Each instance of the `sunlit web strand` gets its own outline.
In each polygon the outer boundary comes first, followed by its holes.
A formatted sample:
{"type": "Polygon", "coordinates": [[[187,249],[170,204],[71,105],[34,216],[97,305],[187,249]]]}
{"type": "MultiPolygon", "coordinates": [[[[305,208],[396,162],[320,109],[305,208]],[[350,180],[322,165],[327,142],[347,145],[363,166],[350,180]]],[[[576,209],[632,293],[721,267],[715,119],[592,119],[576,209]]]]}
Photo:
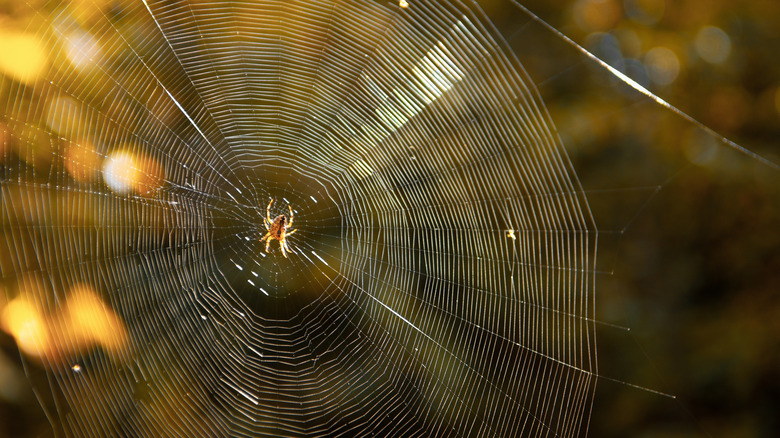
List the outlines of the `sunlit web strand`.
{"type": "Polygon", "coordinates": [[[780,164],[776,163],[749,150],[733,141],[718,133],[708,126],[697,120],[688,114],[666,101],[620,71],[599,58],[578,44],[530,11],[516,0],[511,0],[513,4],[524,11],[528,16],[541,25],[552,32],[581,53],[604,68],[627,85],[686,120],[692,123],[712,137],[716,138],[721,142],[742,153],[761,162],[766,165],[776,170],[780,170],[780,164]]]}
{"type": "MultiPolygon", "coordinates": [[[[378,303],[384,308],[402,321],[407,325],[411,327],[417,332],[440,348],[444,349],[450,355],[457,360],[461,360],[456,355],[449,351],[435,340],[387,305],[354,283],[350,282],[353,286],[357,288],[363,293],[367,295],[373,300],[378,303]]],[[[534,414],[520,405],[520,409],[541,425],[548,430],[550,430],[549,426],[544,423],[544,421],[534,416],[534,414]]],[[[489,380],[483,376],[476,370],[471,367],[467,364],[463,363],[466,367],[476,374],[482,380],[490,384],[489,380]]],[[[454,397],[458,398],[460,403],[468,410],[470,409],[466,403],[456,393],[454,397]]],[[[402,345],[404,344],[397,339],[394,340],[397,344],[402,345]]],[[[335,280],[330,279],[331,283],[335,285],[335,280]]],[[[486,427],[490,428],[489,424],[483,423],[486,427]]],[[[407,350],[408,353],[415,354],[411,351],[407,350]]],[[[393,337],[393,335],[387,332],[389,336],[393,337]]],[[[509,395],[503,394],[507,397],[509,395]]],[[[497,387],[496,389],[500,391],[497,387]]]]}
{"type": "MultiPolygon", "coordinates": [[[[586,231],[568,169],[546,150],[559,147],[531,98],[517,92],[526,79],[512,77],[517,67],[504,59],[504,50],[480,21],[484,18],[461,5],[419,2],[406,14],[380,3],[332,4],[313,15],[325,32],[318,42],[307,41],[307,15],[289,4],[233,5],[227,13],[213,5],[145,3],[146,8],[126,9],[125,14],[150,13],[163,37],[153,64],[141,44],[129,51],[130,61],[143,61],[132,74],[138,80],[151,72],[189,125],[164,127],[183,141],[153,144],[174,168],[161,192],[198,201],[172,210],[187,218],[196,204],[209,207],[216,222],[203,237],[209,253],[180,260],[186,239],[178,234],[168,247],[128,250],[125,258],[97,260],[111,280],[127,280],[118,288],[102,288],[135,333],[159,330],[159,337],[141,344],[130,368],[154,396],[114,388],[116,399],[95,398],[90,406],[74,406],[70,433],[108,431],[116,414],[130,435],[157,430],[185,435],[224,428],[234,435],[326,435],[393,431],[406,435],[574,435],[587,421],[583,414],[593,384],[573,359],[590,350],[589,338],[565,342],[566,320],[588,321],[588,308],[560,307],[555,300],[581,306],[589,290],[573,284],[593,270],[555,269],[557,260],[572,265],[589,250],[586,231]],[[284,261],[276,250],[264,257],[258,242],[267,199],[287,199],[296,209],[296,224],[303,227],[293,244],[301,253],[284,261]],[[344,318],[354,322],[350,329],[319,324],[319,320],[277,320],[270,308],[303,294],[316,295],[304,308],[324,311],[318,318],[344,318]],[[529,342],[516,342],[525,352],[522,360],[493,341],[507,336],[478,322],[506,314],[515,329],[533,333],[529,342]],[[211,165],[206,185],[188,186],[182,166],[205,160],[211,165]],[[529,244],[510,253],[502,222],[516,231],[547,230],[556,232],[528,236],[529,244]],[[262,279],[288,300],[264,301],[246,280],[253,280],[250,263],[262,279]],[[435,141],[425,125],[449,123],[466,146],[435,141]],[[304,202],[316,188],[298,173],[336,185],[334,199],[304,202]],[[303,46],[311,82],[281,62],[283,49],[290,58],[303,46]],[[477,298],[459,315],[441,304],[455,302],[462,288],[477,298]],[[135,281],[124,276],[125,264],[135,256],[155,259],[140,266],[135,281]],[[410,335],[412,331],[437,342],[415,355],[410,335]],[[500,299],[502,293],[528,293],[535,307],[500,299]],[[157,413],[170,407],[183,422],[162,425],[157,413]],[[139,411],[119,412],[117,399],[142,403],[139,411]],[[459,377],[497,364],[507,371],[480,372],[465,383],[459,377]],[[563,350],[555,365],[536,344],[550,351],[563,350]],[[310,366],[323,344],[330,348],[318,365],[310,366]],[[183,371],[181,362],[196,357],[204,361],[183,371]],[[377,413],[385,411],[405,420],[394,424],[377,413]],[[461,122],[479,113],[484,127],[461,122]],[[508,164],[503,174],[489,169],[501,159],[508,164]],[[371,298],[366,300],[339,295],[359,291],[371,298]],[[276,31],[303,35],[299,40],[278,36],[276,31]],[[447,234],[425,233],[429,225],[440,227],[447,234]],[[444,175],[441,185],[426,187],[424,183],[444,175]],[[424,326],[413,311],[418,304],[423,310],[424,326]],[[290,21],[302,26],[302,32],[286,30],[290,21]],[[414,161],[403,146],[417,145],[414,161]],[[360,33],[371,33],[370,44],[361,43],[360,33]],[[380,230],[388,235],[383,242],[372,237],[380,230]],[[182,397],[187,386],[193,387],[193,398],[182,397]],[[475,274],[475,283],[454,276],[475,274]],[[483,238],[469,241],[466,229],[483,238]],[[372,172],[375,178],[361,181],[359,176],[372,172]],[[209,162],[214,152],[222,167],[209,162]],[[520,145],[534,145],[528,156],[520,145]],[[325,279],[317,271],[335,271],[325,279]],[[255,178],[268,188],[252,186],[255,178]],[[337,234],[324,227],[341,226],[337,234]]],[[[132,98],[136,114],[150,115],[139,91],[105,71],[132,98]]],[[[143,234],[121,225],[110,229],[107,239],[117,243],[143,234]]],[[[69,396],[77,386],[75,378],[57,378],[57,383],[69,396]]],[[[104,365],[98,377],[111,381],[122,377],[104,365]]],[[[163,131],[136,125],[130,133],[159,135],[163,131]]],[[[120,213],[132,216],[136,209],[123,206],[120,213]]],[[[88,88],[73,75],[76,90],[88,88]]]]}

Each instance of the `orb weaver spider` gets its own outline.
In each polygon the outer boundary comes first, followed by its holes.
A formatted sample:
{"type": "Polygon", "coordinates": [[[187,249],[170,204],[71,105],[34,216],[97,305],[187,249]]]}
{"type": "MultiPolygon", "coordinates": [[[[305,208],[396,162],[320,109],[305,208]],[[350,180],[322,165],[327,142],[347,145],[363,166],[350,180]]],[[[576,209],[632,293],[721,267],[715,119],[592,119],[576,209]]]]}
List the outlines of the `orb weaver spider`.
{"type": "Polygon", "coordinates": [[[272,198],[267,207],[267,212],[264,221],[265,226],[268,231],[261,240],[266,242],[265,252],[270,253],[269,247],[272,240],[278,240],[280,244],[280,248],[283,256],[287,259],[287,252],[293,252],[289,247],[285,238],[298,230],[286,231],[292,226],[293,220],[293,211],[290,205],[288,204],[290,215],[289,222],[287,222],[286,216],[282,214],[272,220],[270,217],[270,208],[274,201],[272,198]]]}

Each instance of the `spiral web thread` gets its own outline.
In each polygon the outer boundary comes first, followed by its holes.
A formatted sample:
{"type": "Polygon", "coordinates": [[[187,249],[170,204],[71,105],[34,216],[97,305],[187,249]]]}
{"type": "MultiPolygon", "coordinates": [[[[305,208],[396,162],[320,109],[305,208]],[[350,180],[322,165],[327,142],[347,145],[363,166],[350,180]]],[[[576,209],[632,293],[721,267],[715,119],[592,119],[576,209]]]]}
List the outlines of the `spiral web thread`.
{"type": "Polygon", "coordinates": [[[45,382],[35,389],[57,432],[69,436],[574,436],[586,433],[596,374],[592,298],[595,245],[587,205],[535,88],[476,4],[415,1],[408,9],[384,1],[167,2],[95,3],[79,16],[73,4],[35,6],[29,29],[44,36],[52,61],[45,79],[28,85],[6,79],[2,189],[3,284],[54,312],[77,284],[93,287],[125,324],[129,345],[111,355],[107,348],[61,349],[69,353],[40,359],[45,382]],[[276,240],[265,253],[263,217],[272,198],[270,218],[295,210],[290,258],[282,258],[276,240]],[[131,191],[108,180],[107,162],[120,163],[117,151],[146,159],[131,191]],[[73,168],[84,161],[67,151],[89,143],[103,166],[73,168]],[[88,68],[64,61],[75,50],[88,68]]]}

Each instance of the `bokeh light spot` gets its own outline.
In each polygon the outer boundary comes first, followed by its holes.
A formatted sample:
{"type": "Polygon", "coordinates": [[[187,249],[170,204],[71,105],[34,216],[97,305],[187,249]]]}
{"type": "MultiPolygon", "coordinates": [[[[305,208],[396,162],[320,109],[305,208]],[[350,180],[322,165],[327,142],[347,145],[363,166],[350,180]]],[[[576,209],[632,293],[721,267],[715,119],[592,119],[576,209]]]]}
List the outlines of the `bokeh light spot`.
{"type": "Polygon", "coordinates": [[[0,316],[0,324],[5,332],[12,336],[21,350],[26,354],[37,357],[41,357],[50,349],[51,343],[49,332],[42,312],[31,302],[22,298],[18,297],[7,304],[0,316]]]}
{"type": "Polygon", "coordinates": [[[9,76],[24,83],[32,84],[45,73],[48,62],[48,51],[39,37],[33,34],[10,32],[0,30],[0,65],[0,71],[9,76]]]}
{"type": "Polygon", "coordinates": [[[90,286],[78,285],[71,289],[64,307],[48,314],[37,305],[36,301],[23,295],[18,296],[8,303],[0,312],[0,328],[13,337],[20,349],[27,355],[34,358],[56,361],[78,353],[85,353],[95,346],[101,347],[112,355],[120,354],[127,345],[128,335],[124,323],[109,306],[108,307],[90,286]]]}
{"type": "Polygon", "coordinates": [[[677,55],[671,50],[665,47],[656,47],[647,52],[645,56],[645,64],[647,67],[650,78],[654,83],[664,86],[672,83],[678,76],[680,69],[680,64],[677,55]]]}
{"type": "Polygon", "coordinates": [[[131,191],[138,182],[140,174],[136,160],[133,154],[124,150],[118,150],[113,152],[104,160],[103,169],[103,176],[106,183],[113,192],[121,194],[125,194],[131,191]]]}
{"type": "Polygon", "coordinates": [[[100,162],[101,158],[99,154],[91,143],[87,141],[75,143],[68,146],[65,152],[64,159],[64,165],[69,174],[77,181],[84,183],[94,181],[100,168],[100,162]]]}
{"type": "Polygon", "coordinates": [[[65,38],[64,44],[66,51],[66,55],[71,64],[79,70],[83,70],[92,65],[99,56],[101,52],[99,42],[90,34],[80,29],[70,32],[65,38]]]}
{"type": "Polygon", "coordinates": [[[727,59],[731,49],[731,40],[727,34],[719,28],[712,26],[704,26],[697,34],[695,41],[695,47],[698,54],[701,58],[708,62],[716,64],[722,63],[727,59]]]}
{"type": "Polygon", "coordinates": [[[625,56],[635,58],[641,56],[642,50],[642,41],[639,36],[634,30],[627,28],[617,30],[613,33],[620,44],[621,49],[625,56]]]}
{"type": "Polygon", "coordinates": [[[127,149],[117,149],[106,157],[103,163],[103,176],[106,183],[113,192],[120,194],[126,194],[132,192],[143,195],[149,195],[162,186],[166,175],[163,165],[153,157],[131,152],[127,149]]]}
{"type": "Polygon", "coordinates": [[[73,288],[67,302],[67,306],[63,317],[62,325],[66,327],[79,348],[88,348],[94,343],[111,352],[118,352],[123,349],[127,340],[127,334],[123,323],[116,315],[91,288],[83,285],[73,288]]]}
{"type": "Polygon", "coordinates": [[[621,8],[618,2],[614,0],[578,0],[573,7],[573,12],[575,21],[581,29],[590,32],[606,31],[612,29],[619,23],[622,16],[621,8]]]}

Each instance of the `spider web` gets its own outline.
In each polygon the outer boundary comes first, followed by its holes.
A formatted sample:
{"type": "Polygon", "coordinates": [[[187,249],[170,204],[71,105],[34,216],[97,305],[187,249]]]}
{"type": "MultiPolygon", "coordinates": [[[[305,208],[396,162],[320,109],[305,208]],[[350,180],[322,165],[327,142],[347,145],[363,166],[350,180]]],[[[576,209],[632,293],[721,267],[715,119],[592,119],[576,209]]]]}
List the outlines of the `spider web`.
{"type": "MultiPolygon", "coordinates": [[[[537,89],[518,59],[518,38],[477,3],[416,1],[406,9],[395,3],[358,1],[158,2],[99,3],[83,9],[64,4],[35,5],[28,30],[42,34],[53,60],[45,80],[30,84],[9,81],[3,97],[7,147],[3,153],[3,281],[42,307],[55,312],[78,285],[89,284],[125,323],[128,346],[111,355],[107,348],[43,357],[36,393],[57,434],[73,436],[578,436],[587,432],[597,377],[593,287],[596,275],[596,227],[582,189],[537,89]],[[272,198],[271,219],[291,206],[295,214],[289,258],[282,258],[277,241],[265,252],[263,217],[272,198]],[[86,144],[102,163],[140,162],[131,181],[112,181],[105,165],[90,168],[71,152],[86,144]]],[[[521,8],[514,8],[512,31],[521,33],[535,23],[521,8]]]]}

